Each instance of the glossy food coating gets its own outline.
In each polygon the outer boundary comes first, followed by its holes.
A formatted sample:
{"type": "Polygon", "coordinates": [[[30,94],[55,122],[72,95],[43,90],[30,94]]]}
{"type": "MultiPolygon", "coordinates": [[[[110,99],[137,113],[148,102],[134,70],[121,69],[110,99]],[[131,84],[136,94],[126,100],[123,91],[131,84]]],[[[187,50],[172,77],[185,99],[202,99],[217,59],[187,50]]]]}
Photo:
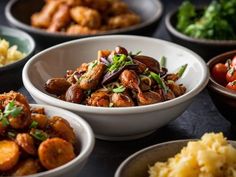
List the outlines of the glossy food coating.
{"type": "MultiPolygon", "coordinates": [[[[183,65],[176,69],[177,73],[168,73],[168,69],[164,67],[165,57],[161,57],[160,62],[156,59],[150,56],[140,55],[140,51],[136,54],[128,51],[125,47],[118,46],[113,50],[106,49],[102,50],[98,50],[96,59],[87,63],[83,63],[79,66],[75,66],[76,70],[67,70],[65,78],[61,78],[63,82],[73,84],[59,96],[55,91],[59,89],[55,88],[51,89],[49,93],[53,90],[58,98],[69,102],[90,106],[103,107],[125,107],[140,106],[159,103],[164,101],[171,100],[184,94],[187,90],[184,85],[176,82],[180,80],[187,67],[187,64],[183,65]]],[[[54,78],[52,78],[46,83],[50,83],[54,78]]]]}
{"type": "Polygon", "coordinates": [[[26,98],[22,94],[11,91],[11,92],[0,94],[0,176],[25,176],[37,173],[60,166],[70,161],[76,156],[75,152],[77,147],[74,148],[75,143],[78,147],[80,143],[77,140],[73,129],[65,119],[59,116],[54,116],[48,117],[47,112],[44,108],[37,107],[31,109],[26,98]],[[55,153],[57,153],[56,161],[53,160],[55,153]],[[60,154],[61,150],[63,152],[61,157],[60,154]]]}

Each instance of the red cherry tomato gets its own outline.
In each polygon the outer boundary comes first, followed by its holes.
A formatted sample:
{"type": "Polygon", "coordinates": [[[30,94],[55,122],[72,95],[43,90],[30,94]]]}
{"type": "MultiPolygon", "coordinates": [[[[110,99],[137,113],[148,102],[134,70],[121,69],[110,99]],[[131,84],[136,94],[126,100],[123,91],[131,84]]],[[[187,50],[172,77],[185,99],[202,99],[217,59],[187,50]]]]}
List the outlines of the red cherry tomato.
{"type": "Polygon", "coordinates": [[[232,82],[230,82],[228,83],[226,87],[226,88],[236,91],[236,80],[232,82]]]}
{"type": "Polygon", "coordinates": [[[231,65],[234,67],[236,67],[236,56],[234,56],[234,58],[232,60],[231,65]]]}
{"type": "Polygon", "coordinates": [[[215,81],[220,84],[224,85],[226,84],[226,80],[225,77],[227,72],[227,68],[224,64],[220,63],[219,63],[215,65],[214,66],[211,71],[212,76],[215,81]]]}
{"type": "Polygon", "coordinates": [[[227,82],[232,82],[236,80],[236,71],[234,67],[231,67],[230,70],[229,69],[226,75],[226,78],[227,82]]]}

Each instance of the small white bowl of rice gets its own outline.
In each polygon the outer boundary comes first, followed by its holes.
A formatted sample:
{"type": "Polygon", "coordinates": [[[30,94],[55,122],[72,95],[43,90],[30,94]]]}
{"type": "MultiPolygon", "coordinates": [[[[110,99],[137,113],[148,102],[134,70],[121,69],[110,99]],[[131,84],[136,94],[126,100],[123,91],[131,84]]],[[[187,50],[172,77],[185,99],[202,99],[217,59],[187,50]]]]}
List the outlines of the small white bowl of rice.
{"type": "Polygon", "coordinates": [[[22,71],[23,66],[29,58],[33,55],[35,48],[35,44],[34,40],[31,36],[24,32],[17,29],[10,28],[8,27],[0,26],[0,82],[1,80],[0,87],[0,92],[16,89],[22,85],[21,73],[22,71]]]}

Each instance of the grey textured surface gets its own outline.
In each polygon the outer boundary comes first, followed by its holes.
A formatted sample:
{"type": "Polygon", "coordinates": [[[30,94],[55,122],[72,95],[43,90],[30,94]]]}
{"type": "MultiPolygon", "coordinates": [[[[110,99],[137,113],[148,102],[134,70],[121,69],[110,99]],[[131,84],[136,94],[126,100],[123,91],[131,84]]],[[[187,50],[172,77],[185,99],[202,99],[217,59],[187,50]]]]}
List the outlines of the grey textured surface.
{"type": "MultiPolygon", "coordinates": [[[[227,137],[231,139],[235,139],[232,132],[230,128],[230,123],[228,122],[219,114],[208,95],[207,90],[205,90],[199,95],[198,95],[194,101],[184,114],[183,114],[177,119],[166,126],[158,130],[153,134],[144,138],[137,140],[133,141],[121,142],[109,142],[98,140],[96,140],[95,148],[87,164],[78,176],[79,177],[112,177],[116,169],[121,162],[130,155],[135,152],[141,149],[154,144],[171,140],[191,138],[198,138],[206,132],[217,132],[222,131],[227,137]]],[[[167,0],[162,0],[165,7],[165,11],[160,25],[153,37],[169,40],[164,24],[164,19],[165,13],[179,5],[181,1],[179,0],[175,0],[171,1],[167,0]]],[[[0,25],[9,25],[6,20],[4,14],[4,8],[8,0],[0,0],[0,25]]],[[[19,91],[28,96],[30,102],[34,102],[27,92],[23,86],[19,91]]],[[[194,0],[199,4],[202,2],[206,3],[206,0],[194,0]]],[[[41,47],[39,45],[37,50],[39,51],[41,47]]],[[[1,87],[1,81],[0,84],[1,87]]]]}

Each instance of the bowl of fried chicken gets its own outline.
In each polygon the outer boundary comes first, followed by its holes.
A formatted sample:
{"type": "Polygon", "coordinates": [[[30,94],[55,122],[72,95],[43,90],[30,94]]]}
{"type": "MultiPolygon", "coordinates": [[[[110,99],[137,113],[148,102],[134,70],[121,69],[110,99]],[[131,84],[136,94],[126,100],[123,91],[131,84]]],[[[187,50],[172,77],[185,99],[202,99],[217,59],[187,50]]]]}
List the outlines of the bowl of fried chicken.
{"type": "Polygon", "coordinates": [[[8,21],[14,26],[22,29],[30,33],[42,43],[46,46],[70,40],[88,36],[123,33],[138,34],[145,34],[144,31],[149,35],[153,33],[157,26],[163,10],[162,5],[158,0],[146,0],[145,2],[141,0],[131,1],[133,0],[116,0],[112,1],[108,0],[44,0],[46,1],[38,0],[11,0],[6,7],[5,12],[8,21]]]}

